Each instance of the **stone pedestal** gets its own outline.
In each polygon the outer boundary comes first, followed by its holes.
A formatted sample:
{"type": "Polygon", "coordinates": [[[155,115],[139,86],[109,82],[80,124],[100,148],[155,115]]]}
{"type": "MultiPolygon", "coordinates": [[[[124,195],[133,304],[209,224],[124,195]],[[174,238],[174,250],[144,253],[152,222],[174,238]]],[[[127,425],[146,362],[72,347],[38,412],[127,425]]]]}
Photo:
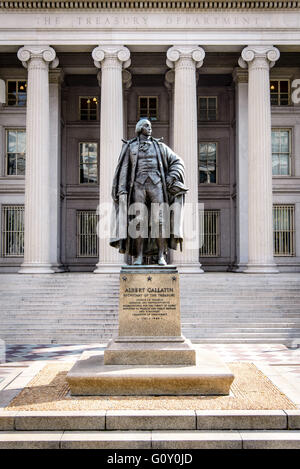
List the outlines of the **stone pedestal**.
{"type": "Polygon", "coordinates": [[[164,267],[156,266],[126,266],[121,269],[120,280],[119,332],[118,337],[110,341],[103,354],[86,352],[68,373],[67,378],[72,395],[189,395],[202,394],[228,395],[234,377],[230,370],[214,353],[206,352],[198,356],[194,347],[181,333],[179,275],[176,267],[168,265],[164,267]]]}
{"type": "Polygon", "coordinates": [[[122,268],[120,278],[119,336],[110,342],[104,354],[104,363],[108,365],[192,365],[196,364],[195,351],[190,342],[181,335],[179,277],[176,267],[170,266],[163,267],[154,265],[150,267],[142,266],[126,266],[122,268]]]}

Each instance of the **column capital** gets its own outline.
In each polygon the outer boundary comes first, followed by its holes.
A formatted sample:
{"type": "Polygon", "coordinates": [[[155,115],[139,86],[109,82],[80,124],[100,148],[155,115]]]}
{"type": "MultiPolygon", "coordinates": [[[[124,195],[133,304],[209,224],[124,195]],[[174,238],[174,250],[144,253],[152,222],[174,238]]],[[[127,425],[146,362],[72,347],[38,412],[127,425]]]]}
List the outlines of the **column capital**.
{"type": "Polygon", "coordinates": [[[97,68],[101,68],[101,62],[105,61],[105,59],[112,59],[119,62],[123,68],[129,67],[131,63],[130,56],[130,50],[126,47],[122,45],[103,45],[105,46],[98,45],[92,52],[92,58],[94,59],[94,63],[97,68]]]}
{"type": "Polygon", "coordinates": [[[167,60],[166,62],[169,68],[174,68],[180,59],[187,59],[191,62],[195,62],[196,68],[198,68],[202,66],[205,55],[204,49],[199,46],[195,45],[181,45],[177,46],[173,46],[167,50],[167,60]]]}
{"type": "Polygon", "coordinates": [[[33,59],[38,59],[53,68],[57,67],[59,63],[55,50],[51,47],[47,45],[27,45],[29,46],[24,46],[18,50],[17,55],[18,59],[22,62],[23,65],[26,69],[28,67],[28,63],[33,59]]]}
{"type": "Polygon", "coordinates": [[[252,46],[248,46],[242,50],[241,56],[238,61],[240,68],[247,68],[247,64],[249,65],[253,63],[257,59],[263,60],[269,67],[273,67],[275,63],[280,57],[280,51],[275,47],[271,45],[264,46],[260,45],[254,45],[252,46]]]}

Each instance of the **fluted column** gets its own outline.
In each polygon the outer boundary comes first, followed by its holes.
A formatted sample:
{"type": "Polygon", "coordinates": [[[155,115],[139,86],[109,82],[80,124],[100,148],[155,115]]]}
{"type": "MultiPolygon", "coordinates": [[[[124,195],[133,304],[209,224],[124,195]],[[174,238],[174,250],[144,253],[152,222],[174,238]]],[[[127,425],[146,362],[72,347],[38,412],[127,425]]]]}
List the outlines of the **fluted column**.
{"type": "MultiPolygon", "coordinates": [[[[130,50],[123,46],[111,45],[113,46],[98,46],[93,50],[92,55],[96,67],[101,68],[101,111],[100,134],[100,204],[112,203],[111,194],[111,190],[114,173],[122,145],[122,141],[124,129],[123,122],[123,100],[122,77],[122,70],[130,65],[130,50]]],[[[99,261],[95,273],[118,272],[123,261],[123,256],[119,254],[117,250],[109,246],[109,239],[103,239],[99,236],[99,261]]],[[[101,219],[100,221],[100,231],[101,229],[101,219]]]]}
{"type": "Polygon", "coordinates": [[[199,260],[198,187],[198,170],[197,112],[196,77],[196,68],[201,67],[205,56],[204,50],[198,46],[173,46],[167,52],[167,65],[175,70],[174,99],[174,150],[184,161],[186,169],[186,184],[189,189],[186,197],[185,220],[185,236],[182,253],[178,250],[173,252],[173,261],[182,272],[201,272],[199,260]]]}
{"type": "Polygon", "coordinates": [[[236,129],[236,264],[234,270],[237,272],[243,272],[247,266],[248,260],[248,72],[238,67],[234,69],[233,77],[235,84],[235,97],[236,129]]]}
{"type": "Polygon", "coordinates": [[[243,49],[239,65],[245,68],[248,63],[248,209],[248,263],[245,273],[274,273],[278,272],[273,256],[273,229],[272,206],[272,169],[271,136],[271,117],[269,69],[280,56],[279,50],[272,46],[250,46],[243,49]]]}
{"type": "Polygon", "coordinates": [[[51,201],[50,196],[50,166],[49,135],[50,131],[49,120],[49,64],[58,65],[54,48],[47,46],[25,46],[18,50],[18,58],[28,70],[26,126],[26,162],[25,185],[25,224],[24,247],[24,260],[19,273],[54,273],[51,265],[50,212],[51,201]]]}

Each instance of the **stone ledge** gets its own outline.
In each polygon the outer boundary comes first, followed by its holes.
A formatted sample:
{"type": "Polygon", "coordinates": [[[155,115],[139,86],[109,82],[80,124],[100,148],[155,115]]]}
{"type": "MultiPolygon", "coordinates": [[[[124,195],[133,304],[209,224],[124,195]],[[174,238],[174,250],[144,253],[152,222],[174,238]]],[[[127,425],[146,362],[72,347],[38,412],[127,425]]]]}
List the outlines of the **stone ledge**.
{"type": "Polygon", "coordinates": [[[206,449],[300,449],[300,432],[287,430],[283,431],[277,431],[153,431],[141,431],[137,432],[131,431],[70,431],[62,432],[54,431],[0,432],[0,449],[107,449],[206,449]]]}
{"type": "Polygon", "coordinates": [[[22,411],[16,412],[2,410],[0,414],[0,431],[51,430],[129,430],[183,430],[262,430],[299,430],[300,410],[273,411],[269,410],[240,410],[220,411],[214,410],[210,411],[188,410],[163,411],[157,410],[118,410],[96,411],[50,411],[46,412],[34,411],[22,411]]]}
{"type": "Polygon", "coordinates": [[[182,430],[192,430],[196,429],[196,416],[195,411],[139,411],[122,410],[118,411],[107,411],[106,416],[106,430],[157,430],[166,429],[175,430],[175,429],[182,430]]]}
{"type": "Polygon", "coordinates": [[[62,437],[61,442],[61,448],[64,449],[151,449],[151,432],[117,432],[65,432],[62,437]]]}
{"type": "Polygon", "coordinates": [[[288,428],[288,429],[295,430],[300,430],[300,410],[286,410],[285,412],[287,416],[288,428]]]}
{"type": "MultiPolygon", "coordinates": [[[[243,411],[243,410],[206,411],[196,410],[197,422],[197,430],[255,430],[271,430],[288,429],[287,422],[287,416],[284,411],[274,410],[258,410],[251,411],[247,410],[243,411]]],[[[297,413],[300,417],[300,412],[297,413]]]]}

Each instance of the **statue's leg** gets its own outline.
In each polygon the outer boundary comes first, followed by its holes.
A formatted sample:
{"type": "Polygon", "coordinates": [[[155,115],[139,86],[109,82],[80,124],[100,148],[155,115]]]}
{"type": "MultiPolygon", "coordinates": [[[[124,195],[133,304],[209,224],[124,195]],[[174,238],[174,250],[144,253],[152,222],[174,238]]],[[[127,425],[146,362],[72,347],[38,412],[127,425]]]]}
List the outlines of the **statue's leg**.
{"type": "MultiPolygon", "coordinates": [[[[141,184],[135,182],[133,192],[133,197],[132,199],[133,203],[141,203],[145,204],[146,194],[144,188],[141,184]]],[[[139,237],[135,239],[136,251],[136,257],[133,263],[135,265],[142,265],[143,263],[143,244],[144,240],[140,235],[139,237]]]]}
{"type": "MultiPolygon", "coordinates": [[[[159,216],[159,231],[157,239],[158,253],[158,265],[165,265],[167,264],[164,256],[166,244],[166,240],[163,237],[163,224],[164,222],[163,217],[163,213],[160,209],[159,216]]],[[[164,200],[162,184],[160,181],[157,185],[152,184],[152,189],[150,195],[151,203],[159,204],[163,204],[164,200]]]]}

